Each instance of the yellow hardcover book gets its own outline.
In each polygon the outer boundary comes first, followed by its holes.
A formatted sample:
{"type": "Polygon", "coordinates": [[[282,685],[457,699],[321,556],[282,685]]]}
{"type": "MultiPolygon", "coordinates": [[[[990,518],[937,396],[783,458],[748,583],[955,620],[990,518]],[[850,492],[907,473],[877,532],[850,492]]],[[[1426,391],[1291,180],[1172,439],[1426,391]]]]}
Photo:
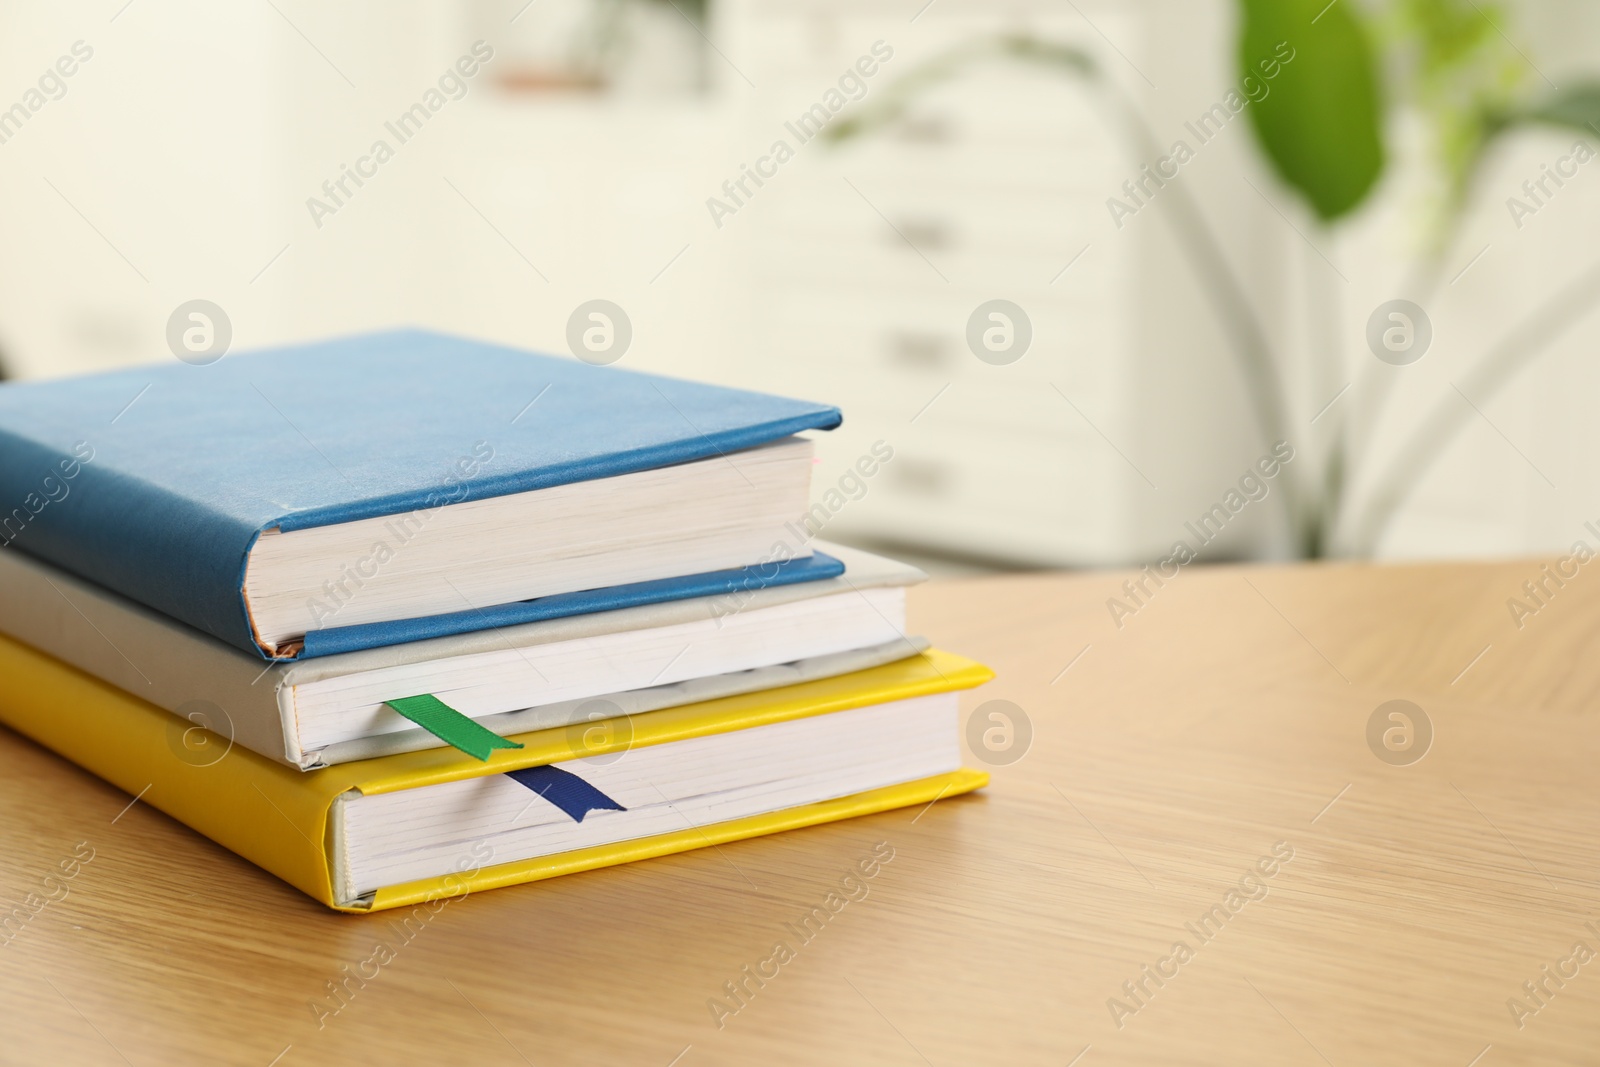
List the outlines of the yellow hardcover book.
{"type": "Polygon", "coordinates": [[[981,788],[988,775],[961,767],[953,694],[993,678],[987,667],[936,650],[853,674],[600,722],[513,736],[522,748],[498,750],[484,763],[450,749],[430,749],[302,772],[213,736],[197,750],[187,721],[11,639],[0,635],[0,721],[184,823],[334,909],[356,912],[401,907],[922,803],[981,788]],[[872,773],[941,766],[939,771],[823,799],[718,820],[717,811],[737,812],[751,794],[780,799],[795,783],[763,783],[698,798],[670,800],[656,783],[712,775],[723,764],[740,767],[728,745],[761,736],[803,764],[807,744],[828,746],[812,756],[811,777],[791,772],[808,783],[875,743],[894,755],[894,732],[940,736],[927,743],[909,735],[900,742],[925,754],[877,764],[872,773]],[[533,785],[512,774],[562,764],[593,780],[600,774],[637,798],[647,784],[665,803],[616,804],[574,821],[552,806],[533,785]],[[414,844],[448,810],[461,820],[455,837],[476,842],[442,870],[424,849],[360,847],[360,833],[414,844]],[[659,831],[526,857],[515,855],[532,834],[557,844],[624,825],[659,831]],[[709,764],[690,775],[661,761],[680,744],[692,744],[709,764]],[[480,814],[525,797],[531,812],[506,825],[481,825],[480,814]],[[822,728],[850,728],[844,734],[820,734],[822,728]],[[660,771],[646,782],[640,765],[660,771]]]}

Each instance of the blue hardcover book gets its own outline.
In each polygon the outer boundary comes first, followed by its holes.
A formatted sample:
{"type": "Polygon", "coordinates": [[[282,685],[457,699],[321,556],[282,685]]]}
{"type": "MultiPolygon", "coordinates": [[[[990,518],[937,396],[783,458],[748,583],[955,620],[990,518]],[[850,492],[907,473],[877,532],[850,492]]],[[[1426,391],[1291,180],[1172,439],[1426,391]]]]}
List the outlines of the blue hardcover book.
{"type": "Polygon", "coordinates": [[[564,615],[835,576],[843,565],[809,551],[799,519],[809,503],[811,444],[797,433],[835,428],[842,419],[835,407],[581,363],[423,331],[406,330],[236,355],[205,367],[176,363],[71,379],[0,385],[0,547],[30,553],[267,659],[327,654],[564,615]]]}

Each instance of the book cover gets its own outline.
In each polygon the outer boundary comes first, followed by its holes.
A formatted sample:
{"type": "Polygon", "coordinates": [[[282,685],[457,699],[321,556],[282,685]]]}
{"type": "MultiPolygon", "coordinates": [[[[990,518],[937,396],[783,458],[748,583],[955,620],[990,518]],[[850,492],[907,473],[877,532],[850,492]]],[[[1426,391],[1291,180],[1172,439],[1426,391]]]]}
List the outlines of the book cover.
{"type": "MultiPolygon", "coordinates": [[[[260,656],[242,590],[247,555],[263,530],[289,531],[402,514],[716,457],[813,429],[832,429],[842,420],[837,408],[562,359],[409,329],[231,356],[207,367],[176,363],[71,379],[0,384],[0,546],[30,553],[260,656]]],[[[366,627],[362,647],[393,642],[380,625],[366,627]]],[[[406,633],[396,641],[457,631],[470,621],[456,618],[453,629],[406,633]]]]}
{"type": "MultiPolygon", "coordinates": [[[[565,729],[518,734],[523,749],[499,751],[485,764],[448,749],[419,751],[337,766],[306,774],[236,746],[215,762],[198,764],[183,757],[181,719],[14,640],[0,636],[0,721],[187,825],[330,907],[345,911],[383,910],[596,868],[929,801],[979,788],[989,780],[982,772],[966,770],[740,820],[520,861],[384,888],[368,903],[340,903],[334,894],[330,811],[336,797],[348,791],[384,793],[539,766],[572,758],[572,741],[565,729]]],[[[981,685],[993,676],[986,667],[946,652],[935,651],[858,673],[639,715],[619,748],[664,743],[981,685]]]]}
{"type": "MultiPolygon", "coordinates": [[[[818,542],[818,558],[835,558],[847,568],[847,576],[627,607],[263,666],[260,659],[101,587],[24,554],[0,552],[0,631],[177,715],[226,719],[205,724],[255,752],[305,768],[441,745],[440,740],[422,729],[339,743],[308,758],[297,736],[293,689],[297,686],[389,667],[702,620],[851,591],[912,584],[925,578],[921,570],[858,550],[818,542]]],[[[921,652],[926,644],[905,638],[889,647],[651,688],[655,691],[607,692],[602,697],[630,713],[785,684],[782,679],[802,679],[852,671],[921,652]]],[[[538,706],[481,720],[486,727],[503,735],[558,725],[558,717],[579,718],[582,701],[538,706]]]]}

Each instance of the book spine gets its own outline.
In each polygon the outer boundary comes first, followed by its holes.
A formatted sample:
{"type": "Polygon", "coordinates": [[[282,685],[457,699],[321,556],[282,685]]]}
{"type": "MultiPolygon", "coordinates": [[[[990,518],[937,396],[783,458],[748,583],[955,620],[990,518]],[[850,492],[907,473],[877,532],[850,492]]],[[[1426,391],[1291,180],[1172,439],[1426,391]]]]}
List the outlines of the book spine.
{"type": "Polygon", "coordinates": [[[244,562],[257,531],[206,503],[197,502],[117,470],[117,429],[113,422],[97,431],[82,429],[59,442],[46,443],[0,426],[0,552],[24,552],[107,588],[258,656],[266,656],[255,643],[242,593],[244,562]]]}
{"type": "MultiPolygon", "coordinates": [[[[262,666],[260,660],[97,585],[83,581],[26,553],[0,550],[0,631],[86,673],[186,719],[183,729],[197,723],[224,735],[227,742],[240,744],[275,760],[292,762],[299,745],[293,735],[287,735],[279,704],[279,688],[291,665],[262,666]]],[[[192,752],[197,765],[215,753],[192,752]]],[[[204,739],[192,734],[189,739],[200,746],[204,739]]]]}
{"type": "Polygon", "coordinates": [[[0,721],[123,790],[131,798],[162,811],[325,904],[335,907],[328,826],[333,798],[359,780],[358,772],[306,774],[235,746],[216,764],[198,768],[178,750],[169,713],[0,635],[0,705],[0,721]]]}

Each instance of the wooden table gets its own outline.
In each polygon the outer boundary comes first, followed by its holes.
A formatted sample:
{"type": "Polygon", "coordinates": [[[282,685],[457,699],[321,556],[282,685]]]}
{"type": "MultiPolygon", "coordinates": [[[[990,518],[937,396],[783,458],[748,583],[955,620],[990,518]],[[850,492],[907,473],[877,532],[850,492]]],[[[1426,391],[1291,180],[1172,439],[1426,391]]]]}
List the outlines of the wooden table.
{"type": "Polygon", "coordinates": [[[996,667],[999,679],[964,702],[964,716],[988,700],[1011,700],[1032,721],[1032,745],[977,796],[468,898],[449,905],[336,1015],[319,1020],[309,1004],[373,949],[389,918],[336,916],[185,828],[14,735],[0,731],[4,896],[19,900],[82,841],[95,852],[62,898],[0,949],[0,1061],[22,1064],[592,1064],[1182,1064],[1592,1064],[1600,1061],[1600,961],[1574,956],[1575,941],[1600,952],[1600,656],[1600,578],[1581,573],[1516,628],[1506,603],[1540,567],[1532,562],[1483,566],[1192,568],[1158,589],[1118,629],[1106,605],[1128,575],[1023,576],[934,584],[914,594],[914,630],[996,667]],[[881,841],[894,857],[808,944],[786,932],[881,841]],[[1420,706],[1435,734],[1419,762],[1400,733],[1369,747],[1368,724],[1378,706],[1398,698],[1420,706]],[[794,958],[717,1026],[707,1004],[782,939],[794,941],[794,958]]]}

